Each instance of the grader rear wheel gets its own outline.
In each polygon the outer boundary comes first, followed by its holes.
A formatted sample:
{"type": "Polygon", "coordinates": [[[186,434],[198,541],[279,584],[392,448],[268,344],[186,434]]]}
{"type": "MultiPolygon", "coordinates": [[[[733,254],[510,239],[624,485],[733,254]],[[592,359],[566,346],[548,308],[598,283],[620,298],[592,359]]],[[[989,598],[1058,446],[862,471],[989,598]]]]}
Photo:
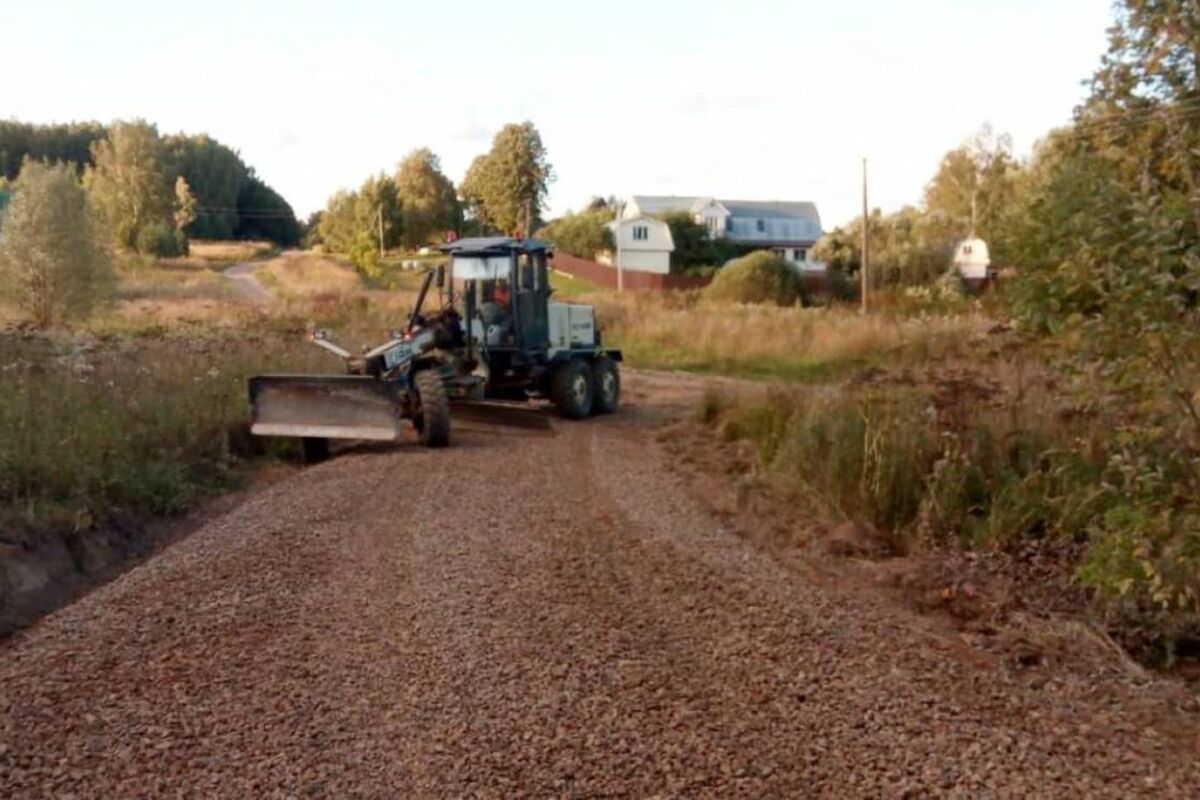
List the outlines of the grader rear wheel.
{"type": "Polygon", "coordinates": [[[616,412],[619,404],[620,386],[620,378],[616,362],[605,355],[596,359],[592,366],[592,371],[594,387],[594,395],[591,413],[595,415],[611,414],[616,412]]]}
{"type": "Polygon", "coordinates": [[[576,358],[556,368],[550,380],[550,398],[563,418],[575,420],[583,419],[591,413],[594,393],[594,382],[590,365],[581,359],[576,358]]]}

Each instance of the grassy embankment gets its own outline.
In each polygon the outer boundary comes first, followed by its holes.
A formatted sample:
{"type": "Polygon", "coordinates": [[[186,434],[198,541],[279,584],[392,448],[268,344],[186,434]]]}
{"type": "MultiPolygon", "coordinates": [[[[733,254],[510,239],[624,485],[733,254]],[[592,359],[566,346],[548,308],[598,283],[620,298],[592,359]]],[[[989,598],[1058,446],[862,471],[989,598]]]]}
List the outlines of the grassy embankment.
{"type": "Polygon", "coordinates": [[[11,317],[0,328],[0,530],[9,539],[48,528],[83,531],[115,515],[161,515],[181,512],[209,493],[237,484],[249,465],[283,451],[247,436],[246,377],[274,371],[339,371],[340,363],[302,339],[309,324],[347,330],[367,342],[390,326],[408,296],[368,291],[354,272],[326,259],[295,256],[265,261],[262,270],[281,298],[264,307],[242,300],[219,271],[232,263],[275,255],[260,245],[195,243],[190,258],[156,262],[131,261],[121,264],[119,286],[111,304],[85,323],[45,333],[26,330],[11,317]]]}

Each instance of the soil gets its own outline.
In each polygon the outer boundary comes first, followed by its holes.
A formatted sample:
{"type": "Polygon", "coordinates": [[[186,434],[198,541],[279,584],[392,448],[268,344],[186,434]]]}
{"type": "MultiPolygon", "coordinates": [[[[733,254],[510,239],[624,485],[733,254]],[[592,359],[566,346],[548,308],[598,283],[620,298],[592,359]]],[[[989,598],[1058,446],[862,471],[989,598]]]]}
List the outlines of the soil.
{"type": "Polygon", "coordinates": [[[249,488],[217,498],[181,517],[165,519],[133,515],[120,515],[80,530],[58,526],[33,528],[12,524],[0,529],[0,641],[45,615],[74,601],[92,589],[105,583],[237,506],[248,496],[274,481],[283,479],[296,471],[294,467],[280,464],[258,471],[249,488]]]}
{"type": "Polygon", "coordinates": [[[1192,797],[1200,775],[1200,708],[1180,684],[1129,670],[1115,654],[1086,653],[1066,668],[973,646],[952,623],[895,602],[844,564],[872,561],[873,534],[865,529],[843,530],[830,554],[814,559],[805,544],[828,539],[764,493],[745,452],[676,447],[682,426],[708,382],[674,375],[626,371],[622,413],[577,423],[552,420],[550,431],[457,429],[451,449],[432,451],[415,446],[354,448],[254,494],[157,555],[0,645],[0,796],[409,797],[447,796],[832,797],[927,796],[1192,797]]]}

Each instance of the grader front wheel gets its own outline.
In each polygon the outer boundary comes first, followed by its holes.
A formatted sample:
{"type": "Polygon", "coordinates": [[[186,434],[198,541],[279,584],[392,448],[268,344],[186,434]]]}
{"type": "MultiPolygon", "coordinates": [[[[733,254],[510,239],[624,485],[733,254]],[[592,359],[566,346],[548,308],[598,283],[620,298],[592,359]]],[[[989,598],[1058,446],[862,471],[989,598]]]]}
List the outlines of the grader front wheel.
{"type": "Polygon", "coordinates": [[[413,420],[413,424],[417,431],[419,440],[422,445],[433,448],[445,447],[449,444],[450,430],[450,406],[442,378],[436,371],[426,370],[417,374],[415,381],[418,402],[413,420]]]}

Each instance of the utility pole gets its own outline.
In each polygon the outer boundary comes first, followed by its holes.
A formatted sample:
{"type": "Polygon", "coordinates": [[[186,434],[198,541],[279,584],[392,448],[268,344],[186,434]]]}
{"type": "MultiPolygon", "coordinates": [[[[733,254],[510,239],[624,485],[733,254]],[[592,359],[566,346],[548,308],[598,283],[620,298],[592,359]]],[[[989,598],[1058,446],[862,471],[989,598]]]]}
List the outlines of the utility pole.
{"type": "Polygon", "coordinates": [[[622,236],[622,222],[624,203],[619,201],[616,205],[616,216],[614,226],[614,234],[616,254],[615,260],[615,264],[617,272],[617,292],[623,292],[623,273],[621,244],[622,236]]]}
{"type": "Polygon", "coordinates": [[[384,236],[382,212],[382,203],[377,210],[379,249],[380,257],[384,258],[384,236]]]}
{"type": "Polygon", "coordinates": [[[861,310],[865,315],[869,310],[869,301],[868,297],[870,283],[869,272],[870,268],[869,253],[869,238],[868,234],[869,222],[867,183],[867,158],[862,158],[862,220],[861,243],[861,310]]]}

